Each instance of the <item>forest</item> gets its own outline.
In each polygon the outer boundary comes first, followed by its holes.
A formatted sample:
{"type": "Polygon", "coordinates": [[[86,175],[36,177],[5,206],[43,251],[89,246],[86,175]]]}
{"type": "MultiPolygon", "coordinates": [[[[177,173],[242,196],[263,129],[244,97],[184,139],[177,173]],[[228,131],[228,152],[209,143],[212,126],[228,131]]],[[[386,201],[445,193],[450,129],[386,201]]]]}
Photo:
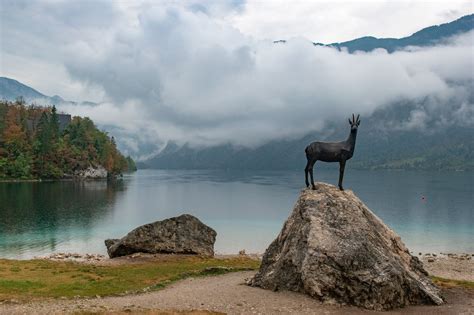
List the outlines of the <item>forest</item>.
{"type": "Polygon", "coordinates": [[[68,115],[58,114],[55,106],[45,107],[27,103],[20,98],[13,102],[7,101],[0,101],[0,179],[51,179],[72,178],[79,171],[92,167],[104,166],[111,178],[127,171],[135,171],[136,167],[132,158],[123,156],[117,148],[114,138],[97,128],[90,118],[75,117],[64,122],[60,122],[60,116],[71,117],[68,115]]]}

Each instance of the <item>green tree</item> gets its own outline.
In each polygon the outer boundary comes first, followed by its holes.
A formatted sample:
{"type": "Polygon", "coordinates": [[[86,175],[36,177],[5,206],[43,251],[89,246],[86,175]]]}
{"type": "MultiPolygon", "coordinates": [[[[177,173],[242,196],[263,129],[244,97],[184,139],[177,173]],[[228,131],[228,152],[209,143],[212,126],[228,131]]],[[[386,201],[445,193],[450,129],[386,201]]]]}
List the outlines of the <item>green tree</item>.
{"type": "Polygon", "coordinates": [[[24,106],[18,105],[13,105],[8,107],[3,123],[4,127],[1,139],[3,143],[1,152],[0,152],[3,157],[0,166],[0,176],[4,177],[19,178],[28,178],[32,175],[30,174],[31,166],[31,153],[27,135],[24,124],[22,120],[22,110],[24,110],[24,106]]]}
{"type": "Polygon", "coordinates": [[[52,133],[51,131],[49,118],[46,112],[42,112],[37,128],[37,133],[36,138],[38,142],[38,151],[40,155],[44,156],[48,153],[51,148],[52,138],[52,133]]]}
{"type": "Polygon", "coordinates": [[[0,101],[0,178],[62,178],[64,173],[73,175],[75,171],[82,170],[90,166],[97,167],[104,166],[111,176],[128,170],[133,160],[126,159],[119,151],[116,146],[115,139],[104,132],[99,130],[89,118],[74,117],[68,127],[61,134],[58,114],[55,106],[49,108],[33,105],[27,105],[21,98],[14,102],[0,101]]]}
{"type": "Polygon", "coordinates": [[[130,173],[131,172],[137,171],[137,168],[135,163],[133,159],[129,156],[126,157],[127,165],[127,169],[130,173]]]}

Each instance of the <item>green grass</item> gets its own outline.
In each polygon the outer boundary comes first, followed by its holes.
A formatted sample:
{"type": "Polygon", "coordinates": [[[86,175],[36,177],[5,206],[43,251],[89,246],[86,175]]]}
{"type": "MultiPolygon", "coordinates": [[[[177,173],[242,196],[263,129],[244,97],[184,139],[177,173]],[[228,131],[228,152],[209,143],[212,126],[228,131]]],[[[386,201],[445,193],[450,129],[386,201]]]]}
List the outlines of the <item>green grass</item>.
{"type": "Polygon", "coordinates": [[[467,289],[474,289],[474,282],[463,280],[459,280],[449,279],[433,276],[432,275],[432,279],[435,284],[441,287],[445,287],[449,288],[454,287],[461,287],[467,289]]]}
{"type": "Polygon", "coordinates": [[[59,262],[43,260],[0,260],[0,301],[9,299],[28,300],[32,298],[41,298],[48,297],[53,298],[64,297],[68,298],[78,296],[83,297],[113,295],[124,293],[138,292],[144,289],[157,290],[177,280],[192,276],[202,276],[219,274],[242,270],[257,269],[259,265],[258,261],[243,257],[225,259],[205,258],[189,256],[168,256],[159,260],[107,266],[89,265],[70,262],[59,262]]]}

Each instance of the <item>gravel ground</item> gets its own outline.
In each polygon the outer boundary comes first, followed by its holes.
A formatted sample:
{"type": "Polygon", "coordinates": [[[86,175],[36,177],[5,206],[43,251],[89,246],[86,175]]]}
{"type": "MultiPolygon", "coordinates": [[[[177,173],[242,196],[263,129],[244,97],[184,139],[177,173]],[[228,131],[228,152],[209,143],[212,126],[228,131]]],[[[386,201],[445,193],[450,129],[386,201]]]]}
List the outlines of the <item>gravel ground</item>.
{"type": "MultiPolygon", "coordinates": [[[[345,307],[323,304],[305,295],[291,292],[277,292],[249,287],[244,284],[245,279],[252,276],[254,272],[238,272],[220,276],[190,279],[183,280],[160,291],[137,295],[89,299],[61,300],[53,300],[20,304],[6,304],[0,305],[0,314],[57,314],[81,312],[119,311],[126,312],[140,312],[148,310],[207,310],[232,314],[392,314],[401,314],[400,310],[392,312],[372,312],[352,307],[345,307]]],[[[474,314],[474,291],[456,288],[443,290],[448,302],[442,306],[428,306],[410,307],[403,309],[403,314],[474,314]]]]}
{"type": "MultiPolygon", "coordinates": [[[[391,312],[373,312],[353,307],[324,304],[305,295],[292,292],[276,292],[250,287],[244,284],[246,279],[254,275],[255,271],[245,271],[218,276],[199,278],[191,278],[177,282],[162,290],[143,294],[89,299],[78,299],[66,300],[56,299],[36,301],[18,304],[13,301],[0,303],[0,314],[52,314],[100,312],[114,312],[137,313],[161,310],[206,310],[231,314],[381,314],[474,314],[474,291],[460,288],[443,288],[443,294],[447,300],[447,304],[440,306],[415,306],[391,312]]],[[[474,281],[473,269],[474,261],[456,257],[439,256],[421,256],[427,271],[431,274],[446,278],[474,281]]],[[[101,264],[134,263],[133,259],[100,261],[101,264]]],[[[140,261],[149,257],[137,257],[135,260],[140,261]]]]}
{"type": "Polygon", "coordinates": [[[448,279],[463,280],[474,282],[474,257],[470,254],[426,254],[420,257],[424,265],[425,269],[429,274],[448,279]]]}

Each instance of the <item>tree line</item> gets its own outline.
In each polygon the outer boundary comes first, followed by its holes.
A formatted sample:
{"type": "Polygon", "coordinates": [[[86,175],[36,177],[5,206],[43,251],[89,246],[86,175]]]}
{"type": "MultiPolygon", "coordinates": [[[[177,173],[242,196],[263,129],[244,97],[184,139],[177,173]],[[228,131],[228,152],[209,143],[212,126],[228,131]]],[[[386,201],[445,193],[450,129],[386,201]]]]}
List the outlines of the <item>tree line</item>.
{"type": "Polygon", "coordinates": [[[89,118],[74,117],[65,128],[61,128],[58,114],[55,106],[45,107],[25,103],[24,99],[19,98],[15,102],[5,101],[0,101],[0,179],[57,179],[74,176],[77,172],[92,167],[103,166],[111,176],[120,174],[124,172],[137,170],[134,161],[129,157],[124,157],[117,148],[113,137],[109,137],[107,133],[99,130],[89,118]]]}

